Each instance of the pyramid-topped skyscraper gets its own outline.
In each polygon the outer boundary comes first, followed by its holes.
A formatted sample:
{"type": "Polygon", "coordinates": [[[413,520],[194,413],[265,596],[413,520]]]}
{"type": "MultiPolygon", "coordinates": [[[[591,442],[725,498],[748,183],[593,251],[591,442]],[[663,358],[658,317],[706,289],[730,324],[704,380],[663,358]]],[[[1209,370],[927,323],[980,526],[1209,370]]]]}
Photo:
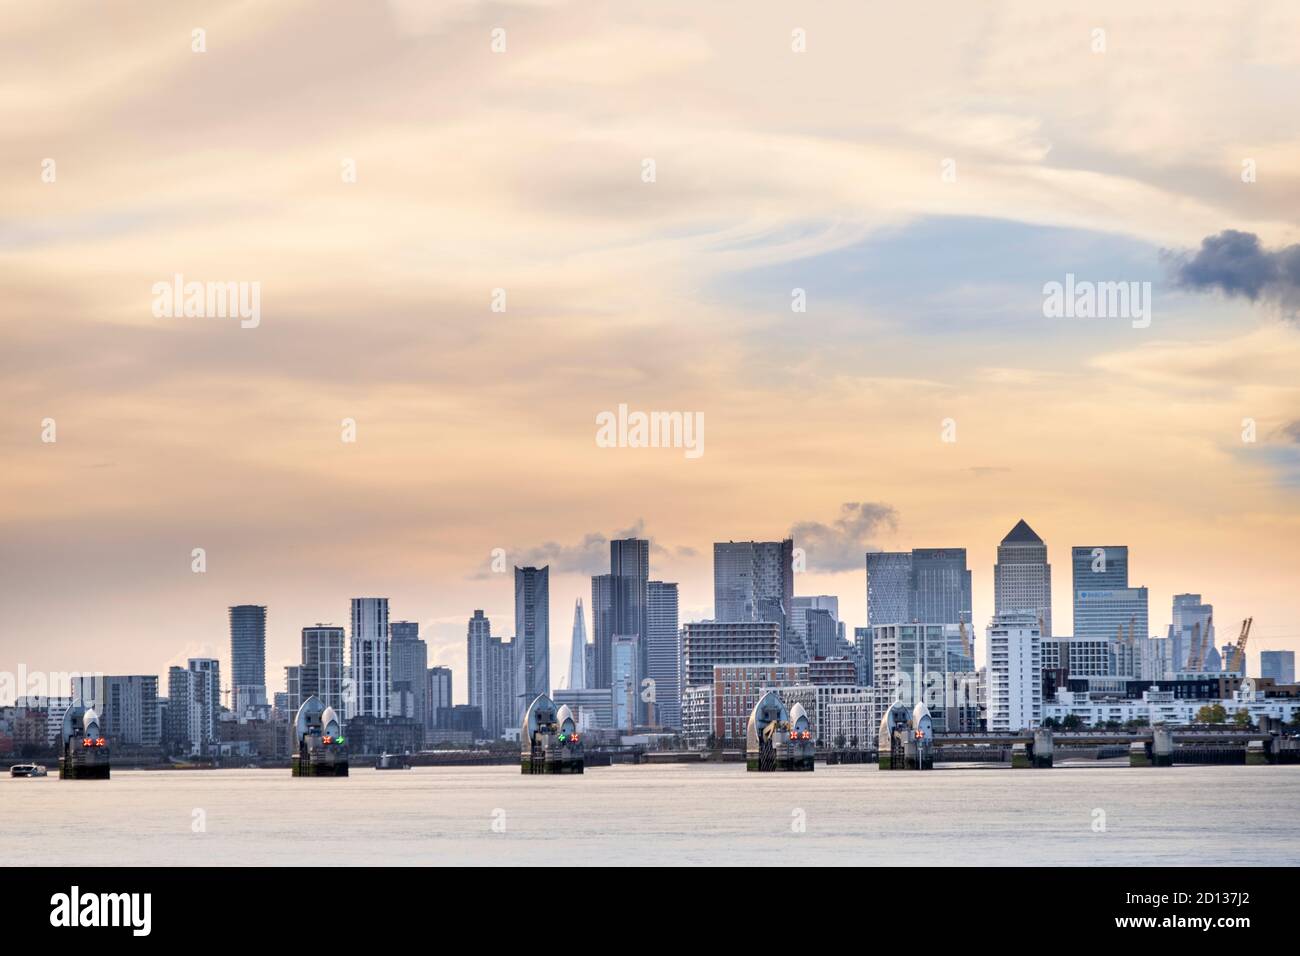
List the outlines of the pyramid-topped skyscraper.
{"type": "Polygon", "coordinates": [[[995,611],[997,615],[1024,612],[1032,613],[1042,621],[1041,632],[1044,638],[1052,636],[1051,603],[1051,568],[1048,562],[1046,544],[1022,518],[1002,540],[997,551],[997,562],[994,569],[995,611]]]}

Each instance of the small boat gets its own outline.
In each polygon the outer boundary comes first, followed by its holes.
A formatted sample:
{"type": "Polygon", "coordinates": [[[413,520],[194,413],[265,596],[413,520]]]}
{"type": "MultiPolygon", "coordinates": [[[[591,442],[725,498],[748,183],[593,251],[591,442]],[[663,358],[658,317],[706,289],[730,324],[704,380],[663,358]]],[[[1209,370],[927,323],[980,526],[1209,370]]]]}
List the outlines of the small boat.
{"type": "Polygon", "coordinates": [[[384,770],[411,769],[411,764],[405,755],[396,755],[385,752],[380,754],[375,765],[375,770],[384,770]]]}
{"type": "Polygon", "coordinates": [[[47,776],[47,770],[44,766],[39,764],[30,763],[28,764],[18,764],[10,766],[10,773],[12,777],[42,777],[47,776]]]}

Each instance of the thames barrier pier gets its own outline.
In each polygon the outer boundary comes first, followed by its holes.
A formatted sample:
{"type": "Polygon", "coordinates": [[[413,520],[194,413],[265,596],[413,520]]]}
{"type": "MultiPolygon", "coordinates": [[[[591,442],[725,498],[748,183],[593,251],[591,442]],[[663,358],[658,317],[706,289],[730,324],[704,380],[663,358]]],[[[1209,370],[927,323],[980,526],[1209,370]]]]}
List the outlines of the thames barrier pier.
{"type": "Polygon", "coordinates": [[[62,734],[62,751],[59,758],[59,779],[110,779],[110,753],[107,741],[101,732],[99,719],[94,709],[85,707],[79,702],[73,704],[64,715],[62,734]]]}
{"type": "Polygon", "coordinates": [[[934,766],[934,737],[931,714],[925,704],[919,701],[911,711],[900,701],[895,701],[882,717],[878,738],[878,750],[879,768],[884,770],[903,769],[931,770],[934,766]]]}
{"type": "Polygon", "coordinates": [[[526,774],[580,774],[584,772],[584,757],[582,740],[568,704],[558,708],[547,695],[540,695],[533,700],[525,714],[521,728],[521,773],[526,774]]]}
{"type": "Polygon", "coordinates": [[[291,758],[291,772],[293,777],[345,777],[349,774],[348,751],[338,718],[333,708],[324,705],[317,696],[311,695],[300,707],[295,722],[295,740],[298,748],[291,758]]]}
{"type": "Polygon", "coordinates": [[[814,768],[815,744],[812,735],[810,722],[801,704],[796,704],[792,711],[787,710],[784,703],[775,691],[769,691],[758,700],[748,720],[746,736],[746,770],[763,772],[784,771],[811,772],[814,768]]]}

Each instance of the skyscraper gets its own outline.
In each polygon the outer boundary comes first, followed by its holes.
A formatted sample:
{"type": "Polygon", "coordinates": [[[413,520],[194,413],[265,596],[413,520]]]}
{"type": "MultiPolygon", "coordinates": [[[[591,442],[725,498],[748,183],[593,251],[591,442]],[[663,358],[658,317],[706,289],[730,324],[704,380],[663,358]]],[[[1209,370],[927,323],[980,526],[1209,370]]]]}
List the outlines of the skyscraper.
{"type": "Polygon", "coordinates": [[[390,623],[390,648],[392,683],[390,715],[418,720],[423,727],[426,718],[427,644],[419,638],[419,622],[400,621],[390,623]]]}
{"type": "Polygon", "coordinates": [[[233,700],[232,709],[242,719],[253,709],[267,704],[265,670],[266,648],[266,606],[240,605],[229,607],[229,624],[230,628],[233,700]]]}
{"type": "MultiPolygon", "coordinates": [[[[1129,556],[1127,546],[1074,546],[1071,550],[1073,581],[1073,590],[1076,594],[1081,590],[1100,590],[1128,587],[1128,576],[1129,556]]],[[[1076,624],[1074,636],[1079,636],[1076,624]]]]}
{"type": "Polygon", "coordinates": [[[390,715],[391,678],[388,634],[389,630],[388,598],[354,598],[351,603],[351,674],[353,701],[347,714],[348,718],[360,716],[385,718],[390,715]]]}
{"type": "Polygon", "coordinates": [[[970,624],[972,619],[971,573],[967,567],[967,557],[965,548],[920,548],[912,550],[911,591],[913,619],[921,622],[970,624]]]}
{"type": "Polygon", "coordinates": [[[918,548],[908,552],[866,553],[868,617],[869,625],[916,622],[970,624],[972,619],[971,573],[967,567],[966,550],[962,548],[918,548]]]}
{"type": "Polygon", "coordinates": [[[1116,642],[1121,635],[1126,642],[1131,631],[1135,641],[1145,641],[1150,637],[1147,588],[1130,588],[1129,583],[1129,555],[1127,546],[1074,546],[1072,552],[1073,638],[1077,640],[1105,640],[1116,642]]]}
{"type": "Polygon", "coordinates": [[[301,628],[301,667],[302,675],[301,696],[296,699],[290,694],[291,716],[295,716],[298,708],[307,697],[316,695],[325,706],[333,707],[340,714],[345,713],[343,693],[346,674],[345,663],[345,632],[343,627],[323,624],[318,624],[301,628]]]}
{"type": "MultiPolygon", "coordinates": [[[[1260,652],[1261,664],[1260,674],[1262,678],[1269,678],[1280,684],[1295,684],[1295,651],[1268,651],[1260,652]]],[[[1225,663],[1225,668],[1232,666],[1232,660],[1225,663]]]]}
{"type": "Polygon", "coordinates": [[[479,709],[485,735],[492,739],[501,738],[506,727],[514,725],[522,716],[524,708],[519,706],[515,689],[516,669],[512,644],[492,635],[490,621],[481,610],[476,610],[469,620],[467,631],[467,642],[469,706],[479,709]]]}
{"type": "Polygon", "coordinates": [[[714,618],[720,622],[776,622],[782,625],[781,660],[798,662],[807,659],[802,640],[793,630],[791,617],[794,597],[793,539],[778,541],[742,541],[714,542],[714,618]]]}
{"type": "Polygon", "coordinates": [[[839,656],[839,625],[827,608],[810,608],[805,611],[804,622],[804,642],[809,660],[816,658],[826,658],[839,656]]]}
{"type": "Polygon", "coordinates": [[[612,668],[613,678],[612,689],[613,725],[615,729],[629,730],[637,725],[640,677],[641,672],[638,665],[641,655],[637,645],[642,641],[635,635],[614,635],[612,643],[612,668]]]}
{"type": "MultiPolygon", "coordinates": [[[[1187,670],[1188,662],[1198,656],[1200,647],[1214,649],[1213,605],[1203,602],[1200,594],[1185,593],[1173,595],[1172,603],[1172,621],[1168,634],[1171,645],[1171,654],[1174,671],[1181,672],[1187,670]]],[[[1206,671],[1208,661],[1203,661],[1196,671],[1206,671]]],[[[1219,657],[1216,650],[1214,656],[1219,657]]]]}
{"type": "Polygon", "coordinates": [[[592,579],[593,595],[592,600],[596,669],[595,680],[588,682],[597,687],[612,687],[612,643],[614,635],[636,636],[641,657],[640,665],[643,673],[645,668],[644,651],[648,588],[649,542],[645,539],[614,539],[610,543],[610,574],[597,576],[592,579]]]}
{"type": "Polygon", "coordinates": [[[1041,636],[1050,637],[1052,633],[1051,604],[1051,568],[1048,562],[1046,545],[1022,518],[999,544],[994,572],[995,600],[995,616],[1017,613],[1029,613],[1042,621],[1041,636]]]}
{"type": "Polygon", "coordinates": [[[579,597],[575,604],[570,653],[570,662],[568,678],[568,689],[573,690],[585,689],[587,685],[586,660],[586,629],[582,601],[579,597]]]}
{"type": "Polygon", "coordinates": [[[681,661],[678,628],[679,606],[677,583],[650,581],[648,587],[646,674],[653,682],[653,713],[648,715],[649,721],[655,725],[680,729],[680,681],[681,661]]]}
{"type": "Polygon", "coordinates": [[[912,622],[914,617],[911,608],[911,580],[912,558],[911,552],[870,552],[865,555],[866,574],[868,626],[912,622]]]}
{"type": "Polygon", "coordinates": [[[788,610],[787,620],[789,641],[796,649],[800,656],[796,663],[803,663],[816,654],[809,639],[808,614],[814,610],[825,610],[838,631],[839,627],[839,614],[838,597],[833,595],[800,595],[792,598],[788,610]]]}
{"type": "Polygon", "coordinates": [[[515,568],[515,635],[513,639],[515,659],[515,687],[518,695],[521,715],[535,697],[550,694],[549,651],[549,566],[515,568]]]}
{"type": "Polygon", "coordinates": [[[609,574],[592,576],[592,597],[591,601],[593,636],[591,659],[592,667],[587,669],[586,682],[589,688],[609,688],[612,683],[611,641],[614,630],[613,576],[609,574]]]}
{"type": "Polygon", "coordinates": [[[209,713],[203,726],[207,728],[207,721],[211,724],[211,741],[215,743],[220,737],[221,692],[222,692],[219,660],[212,658],[192,658],[187,661],[188,669],[200,675],[199,679],[200,689],[195,691],[206,703],[209,713]]]}
{"type": "Polygon", "coordinates": [[[450,712],[454,704],[452,686],[452,672],[450,668],[442,666],[435,666],[426,671],[426,728],[430,730],[443,728],[448,724],[450,712]]]}
{"type": "Polygon", "coordinates": [[[488,683],[489,672],[487,667],[488,643],[491,637],[491,625],[483,610],[479,609],[474,611],[467,624],[467,693],[469,705],[478,707],[486,715],[489,692],[488,683]]]}
{"type": "Polygon", "coordinates": [[[779,604],[781,614],[789,614],[794,593],[793,582],[793,539],[779,541],[734,541],[714,543],[714,618],[718,621],[759,621],[776,619],[773,612],[779,604]]]}

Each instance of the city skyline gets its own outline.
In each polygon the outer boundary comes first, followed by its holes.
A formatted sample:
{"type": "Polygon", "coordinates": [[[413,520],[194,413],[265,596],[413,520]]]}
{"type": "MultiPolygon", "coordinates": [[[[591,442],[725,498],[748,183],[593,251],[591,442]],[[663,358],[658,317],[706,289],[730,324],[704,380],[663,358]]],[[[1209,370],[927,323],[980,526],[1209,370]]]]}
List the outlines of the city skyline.
{"type": "MultiPolygon", "coordinates": [[[[419,622],[394,620],[388,626],[389,640],[385,641],[382,655],[386,660],[394,631],[404,631],[396,640],[419,637],[429,647],[428,668],[442,667],[451,669],[457,699],[470,700],[473,696],[469,686],[469,663],[466,653],[464,618],[461,618],[458,639],[460,654],[457,663],[446,662],[457,658],[453,648],[442,648],[443,657],[436,661],[433,657],[434,644],[421,635],[419,622]]],[[[1061,578],[1069,577],[1065,584],[1070,601],[1063,606],[1073,612],[1077,605],[1076,585],[1087,566],[1085,556],[1090,558],[1097,546],[1075,545],[1069,548],[1074,575],[1058,574],[1053,584],[1053,596],[1062,583],[1061,578]]],[[[1168,611],[1162,611],[1153,604],[1146,637],[1161,638],[1173,633],[1177,605],[1180,599],[1200,598],[1200,594],[1177,592],[1167,603],[1168,611]],[[1167,625],[1161,622],[1162,614],[1170,619],[1167,625]]],[[[170,667],[185,666],[195,658],[211,658],[222,662],[227,674],[231,665],[235,636],[232,623],[228,623],[224,647],[211,654],[187,654],[185,660],[171,661],[157,672],[165,680],[170,667]]],[[[283,674],[300,664],[305,655],[306,644],[302,643],[303,654],[281,665],[273,663],[269,650],[266,651],[264,670],[274,676],[268,679],[265,695],[267,702],[277,693],[282,692],[283,674]]],[[[572,635],[568,644],[562,645],[563,651],[551,651],[548,656],[561,662],[550,664],[550,687],[552,691],[568,686],[569,663],[572,659],[572,635]]],[[[515,620],[523,608],[517,603],[519,582],[532,574],[539,575],[544,584],[543,591],[549,591],[550,567],[545,565],[539,568],[513,568],[514,580],[512,591],[517,597],[509,613],[501,616],[504,620],[515,620]]],[[[362,608],[367,609],[373,617],[387,621],[389,599],[382,597],[348,599],[354,620],[362,608]]],[[[1258,629],[1252,632],[1254,639],[1248,652],[1249,673],[1259,673],[1262,666],[1262,654],[1268,652],[1288,652],[1290,648],[1273,646],[1258,639],[1258,629]]],[[[79,670],[65,666],[51,669],[53,673],[72,671],[77,673],[152,674],[150,669],[137,670],[123,665],[119,659],[105,668],[84,668],[79,670]]],[[[275,619],[265,605],[233,605],[226,608],[227,616],[233,623],[235,612],[257,612],[259,627],[265,627],[267,622],[275,619]]],[[[341,631],[349,648],[355,646],[352,627],[317,623],[299,627],[298,637],[305,641],[306,633],[327,629],[341,631]]],[[[513,645],[514,634],[494,633],[485,629],[484,634],[490,634],[499,643],[505,643],[512,677],[519,664],[519,648],[513,645]]],[[[1127,575],[1131,549],[1126,545],[1104,546],[1108,553],[1121,557],[1111,570],[1127,575]]],[[[797,587],[794,598],[802,598],[813,605],[829,599],[837,607],[841,599],[839,595],[799,594],[797,587]]],[[[689,615],[677,610],[679,624],[715,620],[711,609],[697,615],[689,615]]],[[[1220,626],[1228,625],[1220,631],[1220,640],[1235,641],[1238,621],[1219,619],[1220,626]]],[[[965,553],[965,548],[941,548],[935,549],[917,548],[913,551],[943,558],[951,554],[965,553]]],[[[858,572],[858,593],[865,593],[867,555],[880,554],[890,558],[895,552],[864,552],[864,569],[858,572]]],[[[991,611],[981,626],[977,610],[971,632],[973,640],[995,616],[991,611]]],[[[618,553],[620,544],[624,550],[639,543],[637,538],[627,538],[612,546],[610,553],[618,553]]],[[[850,633],[861,625],[840,615],[841,629],[850,633]]],[[[662,576],[652,556],[648,567],[639,569],[643,573],[662,576]]],[[[737,542],[714,542],[714,558],[721,554],[716,548],[733,548],[737,542]]],[[[1090,636],[1114,637],[1108,627],[1104,635],[1064,635],[1058,627],[1054,636],[1075,636],[1081,639],[1090,636]]],[[[485,622],[492,619],[492,613],[485,614],[480,608],[471,615],[471,636],[476,616],[482,614],[485,622]]],[[[1226,670],[1227,664],[1219,664],[1218,648],[1212,645],[1209,649],[1216,663],[1215,669],[1221,666],[1226,670]]],[[[666,586],[672,588],[674,610],[678,608],[677,600],[678,584],[674,582],[666,586]]],[[[715,594],[718,580],[715,573],[710,573],[709,589],[715,594]]],[[[1049,564],[1055,551],[1050,541],[1044,540],[1049,564]]],[[[640,550],[641,554],[655,554],[655,547],[652,541],[640,550]]],[[[1018,534],[1025,519],[1018,519],[1011,535],[1018,534]]],[[[800,561],[797,543],[794,543],[792,561],[800,561]]],[[[585,579],[592,583],[601,578],[609,578],[608,573],[585,579]]],[[[594,627],[589,633],[589,646],[594,646],[594,627]]],[[[224,689],[233,693],[235,686],[232,680],[224,689]]],[[[651,586],[665,587],[661,581],[650,581],[651,586]]],[[[795,580],[813,575],[794,573],[795,580]]],[[[346,664],[350,672],[352,664],[350,651],[346,664]]],[[[1107,584],[1117,584],[1120,579],[1107,579],[1107,584]]],[[[851,572],[845,572],[834,579],[843,579],[851,572]]],[[[638,566],[643,559],[638,556],[633,559],[638,566]]],[[[35,672],[39,669],[25,667],[28,673],[35,672]]],[[[61,693],[60,688],[51,688],[52,693],[61,693]]],[[[549,596],[542,602],[549,608],[549,596]]],[[[23,690],[19,687],[15,696],[21,696],[23,690]]],[[[549,631],[549,622],[543,622],[544,628],[549,631]]],[[[267,648],[272,644],[268,637],[265,643],[267,648]]],[[[1062,616],[1057,609],[1056,613],[1058,622],[1062,616]]],[[[861,617],[865,623],[866,613],[864,609],[861,617]]],[[[1028,534],[1033,534],[1032,528],[1027,528],[1028,534]]],[[[502,579],[509,579],[510,575],[502,575],[502,579]]],[[[367,623],[367,632],[373,628],[367,623]]],[[[911,552],[901,552],[905,556],[911,552]]],[[[787,541],[787,550],[791,550],[787,541]]]]}
{"type": "MultiPolygon", "coordinates": [[[[655,578],[678,582],[681,620],[702,618],[711,604],[711,542],[794,538],[810,556],[795,593],[837,595],[848,626],[865,623],[860,570],[864,549],[966,548],[976,631],[991,617],[993,548],[1021,515],[1050,545],[1056,632],[1069,628],[1071,546],[1123,540],[1160,634],[1174,593],[1202,593],[1223,623],[1254,617],[1258,648],[1299,649],[1300,507],[1295,290],[1282,279],[1242,288],[1214,268],[1217,249],[1266,267],[1297,243],[1297,143],[1288,131],[1300,14],[1290,3],[1186,13],[1178,2],[1065,10],[1044,19],[1037,4],[1010,2],[994,13],[955,3],[940,18],[833,2],[794,12],[785,4],[659,4],[652,18],[627,5],[506,4],[507,50],[492,51],[493,5],[392,3],[333,11],[304,43],[300,5],[240,5],[228,12],[181,0],[160,11],[50,2],[9,15],[11,142],[0,161],[6,306],[0,382],[1,670],[66,670],[70,664],[155,673],[198,656],[226,657],[225,607],[266,605],[268,681],[294,662],[300,627],[318,621],[347,625],[349,595],[384,593],[430,642],[430,660],[464,674],[464,621],[475,607],[504,623],[514,611],[491,562],[550,567],[553,609],[587,598],[611,538],[650,538],[655,578]],[[1072,280],[1152,283],[1150,323],[1046,315],[1044,287],[1072,280]],[[600,445],[596,423],[621,408],[702,416],[704,452],[600,445]],[[259,323],[157,312],[153,289],[176,279],[261,284],[259,323]],[[208,30],[204,53],[190,49],[195,27],[208,30]],[[806,53],[790,49],[793,29],[806,30],[806,53]]],[[[553,682],[569,624],[553,620],[553,682]]]]}

